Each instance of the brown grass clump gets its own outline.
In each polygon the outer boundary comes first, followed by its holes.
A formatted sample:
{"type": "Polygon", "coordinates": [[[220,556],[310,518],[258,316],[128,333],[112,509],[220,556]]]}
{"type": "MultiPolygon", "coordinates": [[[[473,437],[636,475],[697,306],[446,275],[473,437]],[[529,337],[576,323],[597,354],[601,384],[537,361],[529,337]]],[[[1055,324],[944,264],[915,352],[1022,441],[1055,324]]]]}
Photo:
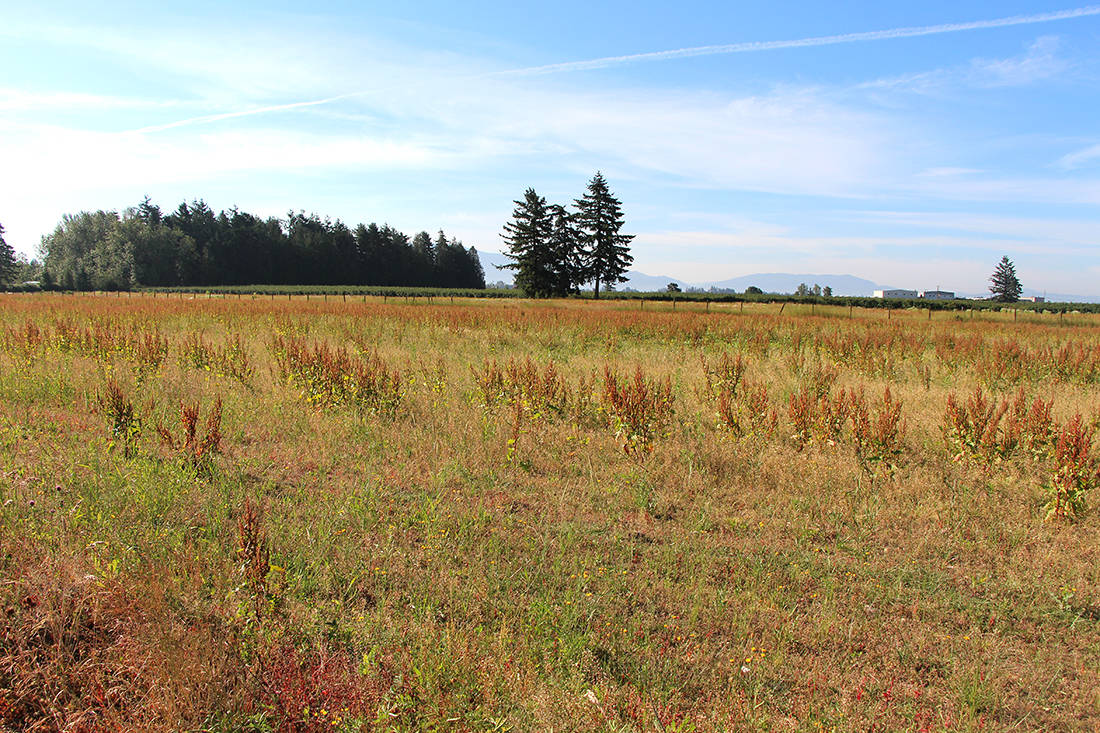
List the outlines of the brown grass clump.
{"type": "Polygon", "coordinates": [[[1049,486],[1051,497],[1047,505],[1048,518],[1059,520],[1081,517],[1086,511],[1086,496],[1100,484],[1100,460],[1092,454],[1093,429],[1083,424],[1080,414],[1073,417],[1059,430],[1053,453],[1055,467],[1049,486]]]}
{"type": "Polygon", "coordinates": [[[178,437],[167,426],[157,425],[156,430],[163,445],[177,453],[186,461],[196,467],[206,464],[212,456],[221,451],[222,435],[221,431],[222,417],[222,403],[220,395],[215,400],[209,411],[203,432],[199,430],[200,408],[198,403],[188,404],[180,403],[180,414],[179,423],[182,434],[178,437]]]}
{"type": "Polygon", "coordinates": [[[621,439],[624,452],[634,455],[651,452],[653,441],[665,432],[673,413],[673,394],[670,380],[666,377],[663,381],[647,379],[640,368],[636,368],[631,379],[621,377],[609,367],[605,367],[604,373],[603,408],[609,416],[616,435],[621,439]]]}
{"type": "Polygon", "coordinates": [[[159,588],[143,578],[141,583],[91,574],[74,559],[30,558],[29,548],[3,543],[5,566],[20,568],[0,585],[0,728],[7,730],[52,731],[178,730],[181,726],[201,724],[212,708],[229,709],[242,703],[233,697],[236,672],[234,659],[224,653],[226,639],[208,622],[184,623],[158,600],[159,588]]]}

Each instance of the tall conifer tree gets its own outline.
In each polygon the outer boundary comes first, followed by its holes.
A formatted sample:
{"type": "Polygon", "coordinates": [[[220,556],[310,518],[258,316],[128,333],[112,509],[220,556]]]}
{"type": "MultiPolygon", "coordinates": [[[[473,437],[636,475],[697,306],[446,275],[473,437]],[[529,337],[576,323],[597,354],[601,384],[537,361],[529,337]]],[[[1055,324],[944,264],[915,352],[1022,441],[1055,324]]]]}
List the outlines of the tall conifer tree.
{"type": "Polygon", "coordinates": [[[624,223],[621,202],[613,196],[601,172],[597,172],[589,182],[586,192],[582,198],[576,200],[577,222],[584,244],[587,280],[594,281],[594,297],[598,299],[601,282],[610,287],[627,279],[624,274],[633,261],[628,249],[634,235],[624,235],[619,233],[624,223]]]}
{"type": "Polygon", "coordinates": [[[556,204],[549,206],[551,221],[550,243],[555,273],[553,295],[559,297],[578,292],[580,287],[587,280],[581,234],[576,225],[576,214],[570,212],[563,206],[556,204]]]}
{"type": "Polygon", "coordinates": [[[991,285],[989,289],[994,299],[1003,302],[1017,302],[1022,291],[1022,287],[1016,275],[1014,266],[1007,256],[1003,256],[990,279],[991,285]]]}
{"type": "Polygon", "coordinates": [[[546,297],[554,294],[557,265],[550,242],[552,231],[552,220],[545,198],[539,196],[533,188],[528,188],[522,201],[517,199],[512,221],[506,223],[502,235],[509,251],[503,254],[513,261],[500,267],[516,271],[515,284],[527,294],[534,297],[546,297]]]}

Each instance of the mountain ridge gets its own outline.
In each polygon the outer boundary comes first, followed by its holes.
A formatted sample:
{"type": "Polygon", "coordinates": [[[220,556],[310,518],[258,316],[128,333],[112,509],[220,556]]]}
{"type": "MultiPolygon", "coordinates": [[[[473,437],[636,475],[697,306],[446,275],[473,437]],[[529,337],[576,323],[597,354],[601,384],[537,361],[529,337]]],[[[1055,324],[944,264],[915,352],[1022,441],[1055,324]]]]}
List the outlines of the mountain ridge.
{"type": "MultiPolygon", "coordinates": [[[[733,290],[740,292],[751,286],[758,287],[766,293],[786,294],[795,292],[800,284],[830,286],[834,295],[847,296],[870,297],[877,289],[891,289],[895,286],[879,284],[867,279],[848,274],[774,273],[757,273],[715,281],[691,282],[668,276],[654,275],[631,270],[626,272],[627,281],[618,285],[617,289],[644,292],[664,291],[670,283],[676,283],[682,290],[701,289],[733,290]]],[[[496,269],[498,265],[506,264],[511,261],[501,253],[479,251],[487,284],[502,282],[509,286],[513,283],[513,271],[496,269]]],[[[1092,303],[1100,302],[1100,296],[1087,296],[1044,292],[1025,287],[1022,294],[1027,297],[1044,296],[1047,301],[1069,303],[1075,302],[1092,303]]],[[[987,292],[978,293],[957,291],[958,298],[976,298],[989,297],[987,292]]],[[[919,291],[926,288],[911,288],[919,291]]]]}

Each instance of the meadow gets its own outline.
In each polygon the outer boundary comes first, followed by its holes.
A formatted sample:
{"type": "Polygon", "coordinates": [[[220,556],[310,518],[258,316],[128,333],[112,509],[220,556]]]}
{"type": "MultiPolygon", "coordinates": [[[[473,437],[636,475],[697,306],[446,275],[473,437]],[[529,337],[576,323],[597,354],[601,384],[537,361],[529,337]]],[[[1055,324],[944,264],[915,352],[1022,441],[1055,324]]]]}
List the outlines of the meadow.
{"type": "Polygon", "coordinates": [[[526,731],[1050,731],[1100,728],[1100,445],[1100,315],[894,311],[798,304],[587,301],[234,298],[0,294],[0,731],[330,731],[393,730],[526,731]]]}

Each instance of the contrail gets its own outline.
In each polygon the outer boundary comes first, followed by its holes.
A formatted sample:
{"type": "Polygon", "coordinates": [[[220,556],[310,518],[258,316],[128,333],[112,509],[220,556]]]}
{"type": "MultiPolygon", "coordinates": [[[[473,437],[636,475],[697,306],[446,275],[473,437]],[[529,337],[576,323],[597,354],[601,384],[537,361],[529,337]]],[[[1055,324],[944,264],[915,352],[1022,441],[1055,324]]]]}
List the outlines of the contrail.
{"type": "Polygon", "coordinates": [[[1012,16],[997,19],[937,25],[909,27],[797,39],[702,46],[552,64],[498,72],[498,75],[531,75],[599,69],[632,63],[704,56],[755,52],[784,49],[822,46],[933,35],[1048,22],[1100,15],[1100,6],[1094,5],[1074,9],[1037,14],[1012,16]]]}
{"type": "MultiPolygon", "coordinates": [[[[1100,15],[1100,4],[1073,9],[1028,15],[1020,15],[971,22],[909,27],[797,39],[702,46],[567,62],[488,73],[479,77],[540,75],[574,71],[593,70],[634,63],[706,56],[823,46],[934,35],[1013,26],[1035,24],[1100,15]]],[[[253,108],[240,111],[202,116],[142,128],[132,131],[138,133],[156,132],[191,125],[327,104],[348,98],[372,93],[379,90],[362,90],[316,100],[253,108]]]]}
{"type": "Polygon", "coordinates": [[[162,124],[149,126],[133,130],[134,133],[141,133],[156,132],[194,124],[200,124],[235,118],[327,104],[347,98],[370,93],[369,91],[357,91],[317,100],[299,102],[253,108],[234,112],[213,114],[195,117],[162,124]]]}

